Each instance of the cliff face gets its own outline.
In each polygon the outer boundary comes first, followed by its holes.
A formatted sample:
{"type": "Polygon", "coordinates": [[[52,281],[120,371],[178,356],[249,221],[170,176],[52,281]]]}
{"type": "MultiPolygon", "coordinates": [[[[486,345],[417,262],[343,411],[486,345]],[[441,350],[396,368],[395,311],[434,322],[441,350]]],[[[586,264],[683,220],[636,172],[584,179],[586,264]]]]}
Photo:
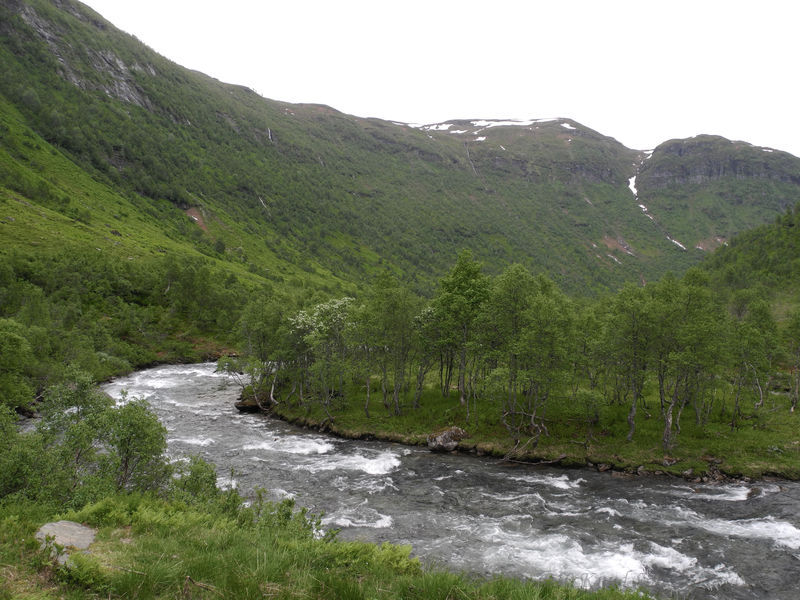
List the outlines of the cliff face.
{"type": "Polygon", "coordinates": [[[800,159],[785,152],[750,145],[744,142],[734,142],[718,136],[703,135],[688,139],[667,141],[656,148],[651,159],[644,163],[638,180],[642,186],[657,189],[675,185],[700,184],[725,178],[744,179],[761,179],[788,183],[800,186],[800,159]]]}

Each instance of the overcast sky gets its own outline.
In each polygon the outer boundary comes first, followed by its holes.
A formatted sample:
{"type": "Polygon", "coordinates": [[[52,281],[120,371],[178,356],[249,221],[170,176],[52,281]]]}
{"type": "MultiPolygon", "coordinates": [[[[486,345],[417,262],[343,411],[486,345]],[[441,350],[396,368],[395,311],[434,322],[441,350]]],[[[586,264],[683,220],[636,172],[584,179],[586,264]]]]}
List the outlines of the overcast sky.
{"type": "Polygon", "coordinates": [[[530,118],[569,117],[637,149],[649,149],[666,140],[708,133],[800,154],[800,3],[790,0],[675,0],[658,2],[642,0],[482,0],[281,0],[90,0],[86,3],[116,25],[170,59],[229,83],[245,84],[265,97],[283,101],[323,103],[353,115],[422,124],[461,118],[530,118]]]}

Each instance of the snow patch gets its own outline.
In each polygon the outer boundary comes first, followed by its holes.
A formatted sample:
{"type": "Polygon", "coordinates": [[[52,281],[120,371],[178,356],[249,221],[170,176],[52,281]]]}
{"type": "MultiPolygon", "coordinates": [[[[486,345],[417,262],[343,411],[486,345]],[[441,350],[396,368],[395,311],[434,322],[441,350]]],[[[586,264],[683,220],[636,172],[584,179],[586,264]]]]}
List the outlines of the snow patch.
{"type": "Polygon", "coordinates": [[[561,123],[561,126],[567,129],[572,130],[576,130],[576,127],[575,127],[568,123],[561,123]]]}
{"type": "Polygon", "coordinates": [[[444,123],[440,124],[427,125],[423,126],[420,128],[427,131],[445,131],[452,127],[452,123],[444,123]]]}
{"type": "Polygon", "coordinates": [[[632,193],[633,193],[634,197],[638,198],[638,193],[635,183],[636,185],[636,180],[637,176],[635,174],[633,177],[629,178],[628,182],[628,186],[632,193]]]}
{"type": "Polygon", "coordinates": [[[453,130],[448,133],[455,134],[460,134],[467,133],[467,130],[453,130]]]}
{"type": "Polygon", "coordinates": [[[487,140],[485,136],[476,137],[474,141],[479,142],[487,140]]]}
{"type": "Polygon", "coordinates": [[[669,236],[667,236],[667,239],[677,246],[683,250],[686,250],[686,248],[683,244],[678,241],[674,239],[669,236]]]}
{"type": "Polygon", "coordinates": [[[762,148],[762,151],[770,153],[774,152],[773,151],[773,149],[767,148],[762,148]]]}
{"type": "Polygon", "coordinates": [[[517,120],[482,120],[472,121],[471,124],[476,127],[489,128],[503,126],[514,126],[527,127],[534,124],[550,122],[559,120],[556,118],[547,118],[543,119],[517,120]]]}

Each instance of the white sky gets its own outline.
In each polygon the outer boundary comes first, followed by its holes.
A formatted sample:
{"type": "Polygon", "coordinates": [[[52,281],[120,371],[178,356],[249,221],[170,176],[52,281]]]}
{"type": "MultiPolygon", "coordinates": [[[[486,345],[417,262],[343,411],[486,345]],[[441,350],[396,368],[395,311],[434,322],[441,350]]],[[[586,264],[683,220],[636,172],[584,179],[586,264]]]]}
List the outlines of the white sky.
{"type": "Polygon", "coordinates": [[[266,97],[282,101],[323,103],[349,114],[415,123],[432,123],[459,118],[519,118],[570,117],[633,148],[648,149],[668,139],[709,133],[800,154],[800,33],[800,3],[793,0],[559,0],[402,0],[87,0],[88,4],[113,23],[174,61],[227,82],[246,85],[266,97]]]}

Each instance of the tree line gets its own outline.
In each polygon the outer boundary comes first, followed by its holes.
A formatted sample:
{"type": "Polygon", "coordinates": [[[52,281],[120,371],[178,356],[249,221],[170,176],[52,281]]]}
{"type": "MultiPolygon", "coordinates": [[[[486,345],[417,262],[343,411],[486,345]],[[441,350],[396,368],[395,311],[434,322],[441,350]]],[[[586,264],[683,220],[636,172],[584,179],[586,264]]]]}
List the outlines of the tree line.
{"type": "Polygon", "coordinates": [[[490,277],[468,251],[462,252],[428,301],[417,296],[388,273],[378,277],[360,298],[345,297],[323,300],[299,307],[278,296],[258,296],[245,307],[241,321],[242,356],[223,358],[220,367],[232,374],[243,374],[244,393],[264,408],[280,402],[322,407],[328,419],[334,419],[337,411],[360,402],[368,419],[376,394],[388,415],[419,409],[426,390],[434,389],[464,409],[468,423],[485,410],[493,411],[515,442],[535,445],[548,431],[549,415],[567,407],[583,415],[587,428],[597,424],[602,405],[626,406],[627,440],[633,440],[641,414],[659,416],[662,426],[661,443],[666,451],[679,439],[684,412],[702,426],[711,419],[727,422],[733,430],[768,404],[768,393],[777,380],[791,388],[791,410],[797,406],[800,365],[800,312],[793,313],[780,329],[765,298],[749,289],[736,293],[724,303],[719,301],[705,273],[695,268],[681,278],[669,275],[647,286],[628,285],[614,295],[595,301],[570,300],[547,276],[533,274],[517,263],[490,277]]]}

